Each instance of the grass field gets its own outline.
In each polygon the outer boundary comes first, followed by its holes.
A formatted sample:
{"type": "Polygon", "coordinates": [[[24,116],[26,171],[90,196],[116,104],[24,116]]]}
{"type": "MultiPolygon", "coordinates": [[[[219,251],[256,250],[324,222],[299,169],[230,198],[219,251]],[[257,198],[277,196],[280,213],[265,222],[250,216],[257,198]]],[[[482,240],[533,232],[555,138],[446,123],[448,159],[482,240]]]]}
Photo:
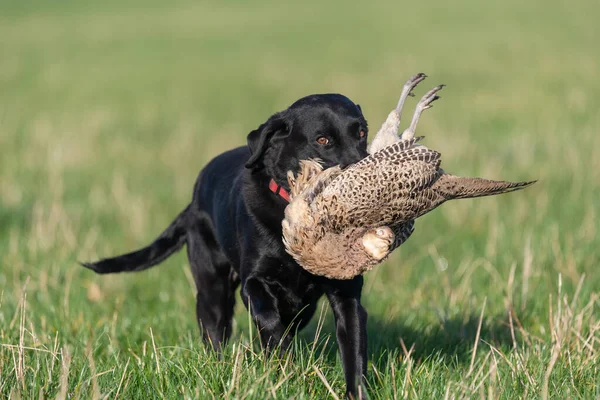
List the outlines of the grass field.
{"type": "Polygon", "coordinates": [[[553,1],[362,2],[360,7],[343,2],[169,2],[0,1],[0,398],[188,398],[311,399],[343,396],[344,382],[333,331],[332,314],[323,302],[322,314],[295,341],[293,355],[280,359],[263,357],[246,311],[239,303],[234,336],[220,360],[201,344],[194,314],[195,289],[183,252],[145,273],[97,277],[75,262],[128,251],[148,243],[188,204],[196,174],[211,157],[245,142],[245,134],[304,94],[339,91],[361,104],[374,132],[395,104],[403,82],[414,73],[424,71],[431,77],[417,89],[417,96],[438,83],[447,83],[442,99],[424,115],[419,130],[427,145],[443,153],[445,170],[458,174],[517,180],[540,179],[531,189],[510,195],[449,203],[419,220],[414,236],[384,264],[366,275],[364,302],[369,312],[369,374],[366,388],[370,398],[600,398],[600,189],[600,4],[596,1],[553,1]]]}

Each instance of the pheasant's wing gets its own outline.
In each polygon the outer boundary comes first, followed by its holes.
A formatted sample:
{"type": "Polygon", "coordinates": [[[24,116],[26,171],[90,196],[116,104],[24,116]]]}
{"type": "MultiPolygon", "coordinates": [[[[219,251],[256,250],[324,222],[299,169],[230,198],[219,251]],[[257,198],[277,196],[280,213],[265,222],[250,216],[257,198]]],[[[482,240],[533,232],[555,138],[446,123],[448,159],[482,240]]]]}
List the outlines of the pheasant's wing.
{"type": "Polygon", "coordinates": [[[441,161],[439,152],[423,147],[411,147],[417,140],[410,140],[393,144],[351,166],[342,172],[323,192],[321,198],[327,205],[330,224],[333,229],[355,226],[366,226],[397,225],[412,220],[419,210],[420,193],[436,181],[441,173],[440,166],[441,161]]]}
{"type": "Polygon", "coordinates": [[[376,163],[380,160],[384,159],[389,156],[393,154],[397,154],[415,146],[423,147],[417,144],[425,137],[421,136],[405,140],[400,140],[364,158],[351,166],[350,168],[355,167],[359,167],[376,163]]]}

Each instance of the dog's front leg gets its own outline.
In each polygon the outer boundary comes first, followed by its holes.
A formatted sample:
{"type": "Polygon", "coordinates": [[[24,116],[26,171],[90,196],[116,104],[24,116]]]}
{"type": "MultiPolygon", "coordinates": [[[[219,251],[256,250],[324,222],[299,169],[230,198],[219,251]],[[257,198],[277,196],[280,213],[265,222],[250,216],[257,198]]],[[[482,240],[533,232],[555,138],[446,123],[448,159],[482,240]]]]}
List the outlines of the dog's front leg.
{"type": "Polygon", "coordinates": [[[242,294],[243,300],[249,310],[256,325],[259,331],[261,342],[268,354],[279,346],[279,352],[282,353],[290,346],[292,332],[286,333],[286,327],[276,306],[278,302],[268,285],[258,277],[253,277],[246,280],[242,286],[242,294]]]}
{"type": "Polygon", "coordinates": [[[351,280],[345,281],[328,281],[324,288],[334,313],[336,328],[336,335],[344,370],[346,385],[346,397],[352,399],[359,399],[366,398],[363,382],[367,366],[367,334],[366,329],[367,313],[360,303],[360,299],[363,282],[363,277],[359,276],[351,280]]]}

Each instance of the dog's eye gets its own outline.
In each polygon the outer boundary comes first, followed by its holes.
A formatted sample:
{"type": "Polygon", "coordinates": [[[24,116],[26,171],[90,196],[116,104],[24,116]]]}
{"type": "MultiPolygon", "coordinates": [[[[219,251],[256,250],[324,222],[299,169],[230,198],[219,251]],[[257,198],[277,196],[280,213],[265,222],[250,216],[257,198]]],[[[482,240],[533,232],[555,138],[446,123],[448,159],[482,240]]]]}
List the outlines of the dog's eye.
{"type": "Polygon", "coordinates": [[[362,129],[359,133],[359,137],[362,138],[364,138],[366,135],[365,131],[363,130],[362,129]]]}
{"type": "Polygon", "coordinates": [[[317,138],[317,143],[321,145],[325,145],[329,143],[329,139],[323,136],[317,138]]]}

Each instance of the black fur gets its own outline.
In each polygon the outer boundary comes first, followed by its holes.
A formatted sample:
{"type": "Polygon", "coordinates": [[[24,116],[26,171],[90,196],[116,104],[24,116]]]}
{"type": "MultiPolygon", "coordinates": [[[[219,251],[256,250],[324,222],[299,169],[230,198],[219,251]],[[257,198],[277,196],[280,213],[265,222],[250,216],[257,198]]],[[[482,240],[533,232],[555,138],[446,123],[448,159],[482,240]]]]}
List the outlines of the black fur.
{"type": "Polygon", "coordinates": [[[287,202],[269,190],[268,185],[271,178],[288,190],[286,175],[289,170],[297,172],[300,159],[319,158],[325,167],[353,164],[367,155],[367,124],[358,105],[338,93],[303,97],[284,111],[275,114],[248,135],[248,146],[240,147],[217,156],[201,172],[194,188],[192,202],[152,244],[135,252],[83,265],[100,274],[143,270],[159,263],[186,244],[190,264],[198,291],[196,308],[197,318],[205,339],[218,351],[230,335],[236,288],[241,283],[242,299],[259,329],[261,341],[268,351],[280,344],[283,350],[289,346],[293,334],[306,325],[315,312],[318,299],[325,294],[329,300],[335,316],[337,338],[344,369],[348,397],[356,397],[367,367],[366,332],[367,313],[360,303],[363,280],[361,276],[349,281],[330,280],[312,275],[302,269],[283,249],[281,224],[287,202]],[[317,139],[322,136],[328,139],[328,144],[318,144],[317,139]]]}

